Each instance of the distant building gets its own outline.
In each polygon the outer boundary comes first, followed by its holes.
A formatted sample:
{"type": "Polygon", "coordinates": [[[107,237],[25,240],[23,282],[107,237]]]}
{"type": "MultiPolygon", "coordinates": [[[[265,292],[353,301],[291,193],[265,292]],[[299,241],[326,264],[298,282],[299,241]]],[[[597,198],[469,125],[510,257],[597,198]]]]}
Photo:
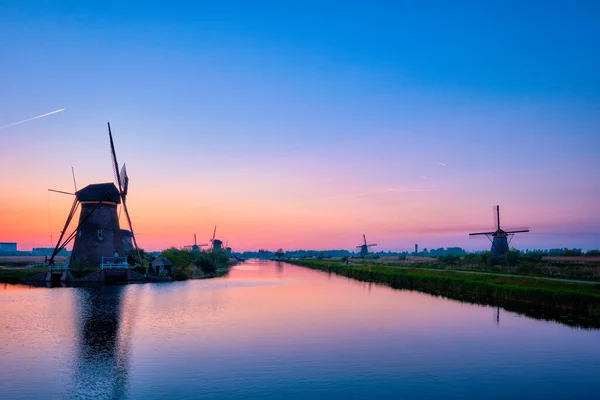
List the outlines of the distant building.
{"type": "Polygon", "coordinates": [[[0,242],[0,252],[10,252],[17,251],[17,243],[5,242],[0,242]]]}
{"type": "Polygon", "coordinates": [[[168,259],[164,258],[156,258],[151,262],[151,266],[155,273],[159,275],[164,275],[171,276],[173,271],[173,265],[168,259]]]}

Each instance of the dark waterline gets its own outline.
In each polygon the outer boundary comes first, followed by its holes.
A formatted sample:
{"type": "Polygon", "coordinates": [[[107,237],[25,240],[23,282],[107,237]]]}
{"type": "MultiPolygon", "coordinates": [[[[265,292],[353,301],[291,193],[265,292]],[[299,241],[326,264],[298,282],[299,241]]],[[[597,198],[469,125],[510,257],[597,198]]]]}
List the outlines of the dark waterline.
{"type": "Polygon", "coordinates": [[[173,283],[50,289],[7,285],[0,292],[0,399],[90,398],[105,399],[285,398],[396,399],[438,398],[442,399],[491,398],[596,399],[600,390],[600,366],[599,331],[571,328],[557,323],[535,320],[493,307],[474,305],[416,292],[396,290],[286,264],[270,262],[251,262],[235,267],[227,278],[173,283]]]}

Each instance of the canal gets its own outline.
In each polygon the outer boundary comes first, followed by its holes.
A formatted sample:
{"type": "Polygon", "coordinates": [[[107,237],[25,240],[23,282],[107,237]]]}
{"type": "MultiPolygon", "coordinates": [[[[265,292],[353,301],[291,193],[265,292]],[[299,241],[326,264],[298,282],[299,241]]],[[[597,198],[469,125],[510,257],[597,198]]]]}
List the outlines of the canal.
{"type": "Polygon", "coordinates": [[[475,398],[498,399],[597,399],[600,392],[600,332],[534,319],[493,307],[471,304],[411,291],[397,290],[277,262],[249,261],[232,269],[226,278],[180,282],[75,288],[35,288],[19,285],[0,285],[0,399],[371,399],[456,399],[475,398]]]}

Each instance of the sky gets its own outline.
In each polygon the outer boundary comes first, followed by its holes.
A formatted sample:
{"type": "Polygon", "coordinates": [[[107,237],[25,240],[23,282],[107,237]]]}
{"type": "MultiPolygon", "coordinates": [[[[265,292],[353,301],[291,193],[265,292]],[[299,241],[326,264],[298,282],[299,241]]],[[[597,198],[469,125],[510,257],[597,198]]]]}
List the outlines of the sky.
{"type": "Polygon", "coordinates": [[[113,181],[106,122],[111,123],[119,162],[126,163],[130,181],[128,205],[139,245],[149,251],[192,244],[194,232],[206,244],[216,224],[218,237],[237,251],[264,249],[352,249],[361,243],[363,232],[377,250],[410,251],[417,242],[421,248],[460,246],[473,251],[490,247],[485,237],[469,238],[468,233],[494,229],[492,206],[500,204],[503,228],[529,228],[531,232],[516,236],[511,245],[520,248],[600,248],[600,24],[600,3],[593,1],[463,1],[416,1],[92,2],[58,1],[3,1],[0,5],[0,242],[18,242],[19,250],[51,246],[60,234],[73,198],[46,189],[73,191],[72,166],[79,186],[113,181]],[[63,109],[45,117],[15,123],[63,109]]]}

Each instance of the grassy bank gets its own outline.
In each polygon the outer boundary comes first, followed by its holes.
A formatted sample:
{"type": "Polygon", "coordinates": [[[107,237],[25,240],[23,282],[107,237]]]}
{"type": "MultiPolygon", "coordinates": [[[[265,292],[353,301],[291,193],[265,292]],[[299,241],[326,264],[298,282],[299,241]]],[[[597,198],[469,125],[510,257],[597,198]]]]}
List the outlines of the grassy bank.
{"type": "Polygon", "coordinates": [[[600,327],[600,285],[582,284],[531,278],[523,278],[503,276],[483,275],[449,271],[433,271],[414,268],[401,268],[376,264],[346,265],[339,262],[304,260],[285,260],[292,264],[333,273],[362,281],[384,284],[394,288],[415,290],[465,301],[498,306],[539,318],[549,319],[570,320],[576,325],[600,327]]]}
{"type": "Polygon", "coordinates": [[[21,278],[29,277],[42,272],[46,272],[48,269],[45,267],[41,267],[37,268],[33,268],[29,269],[23,268],[0,268],[0,282],[5,283],[20,283],[21,278]]]}

